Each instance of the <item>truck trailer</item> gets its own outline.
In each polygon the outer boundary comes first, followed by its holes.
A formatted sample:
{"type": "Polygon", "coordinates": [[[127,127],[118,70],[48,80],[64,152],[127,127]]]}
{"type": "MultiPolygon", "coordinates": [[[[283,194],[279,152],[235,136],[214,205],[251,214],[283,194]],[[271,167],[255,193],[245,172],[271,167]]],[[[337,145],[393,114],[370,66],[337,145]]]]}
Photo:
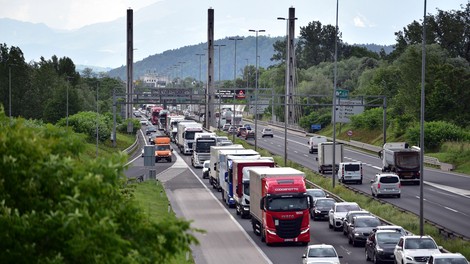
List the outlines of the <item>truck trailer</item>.
{"type": "Polygon", "coordinates": [[[209,178],[209,182],[213,187],[214,189],[218,189],[220,190],[218,185],[217,187],[216,183],[218,178],[218,172],[217,168],[219,165],[219,152],[220,150],[239,149],[244,149],[243,145],[237,144],[231,144],[233,145],[221,146],[211,146],[210,149],[210,157],[209,178]]]}
{"type": "Polygon", "coordinates": [[[233,160],[232,165],[231,174],[229,170],[229,181],[232,181],[232,190],[234,202],[235,202],[236,214],[241,216],[241,218],[248,218],[250,215],[250,209],[249,174],[249,170],[252,168],[264,168],[275,167],[275,163],[271,158],[261,157],[261,158],[254,160],[237,159],[233,160]]]}
{"type": "Polygon", "coordinates": [[[235,203],[232,197],[228,195],[231,189],[232,182],[228,182],[228,175],[229,167],[231,164],[231,160],[235,158],[258,159],[260,156],[258,152],[251,149],[234,149],[232,150],[220,150],[218,153],[218,166],[216,166],[216,169],[218,177],[213,183],[221,191],[222,199],[229,207],[234,207],[235,203]]]}
{"type": "Polygon", "coordinates": [[[318,162],[318,170],[321,174],[327,171],[331,171],[334,176],[338,169],[339,163],[343,162],[343,144],[336,143],[336,146],[331,142],[323,142],[318,144],[318,155],[316,159],[318,162]],[[334,145],[335,147],[335,160],[333,165],[333,151],[334,145]]]}
{"type": "Polygon", "coordinates": [[[420,152],[416,149],[410,148],[408,144],[404,142],[394,142],[392,143],[385,143],[383,147],[382,151],[379,152],[379,156],[382,160],[383,164],[382,171],[385,172],[393,172],[397,174],[400,178],[400,182],[408,182],[420,185],[420,152]]]}
{"type": "Polygon", "coordinates": [[[306,193],[305,174],[298,170],[287,167],[282,168],[277,167],[275,168],[253,168],[249,170],[250,178],[250,213],[253,230],[256,234],[261,236],[261,240],[268,245],[276,243],[300,243],[306,246],[310,241],[310,221],[309,210],[313,205],[312,197],[306,193]]]}

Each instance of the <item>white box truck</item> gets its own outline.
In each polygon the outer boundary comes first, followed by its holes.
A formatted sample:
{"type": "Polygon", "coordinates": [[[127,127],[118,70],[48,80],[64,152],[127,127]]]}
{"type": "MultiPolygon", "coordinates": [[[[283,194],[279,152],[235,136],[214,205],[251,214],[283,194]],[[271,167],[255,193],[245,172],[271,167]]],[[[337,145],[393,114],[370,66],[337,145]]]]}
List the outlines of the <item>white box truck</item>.
{"type": "Polygon", "coordinates": [[[339,163],[343,162],[343,144],[337,143],[334,146],[333,142],[324,142],[318,144],[318,155],[316,159],[318,162],[318,172],[323,173],[327,171],[331,171],[333,175],[336,174],[337,168],[338,170],[339,163]],[[333,165],[333,148],[335,148],[335,160],[333,165]]]}
{"type": "Polygon", "coordinates": [[[219,161],[218,159],[219,157],[219,151],[222,150],[227,149],[225,150],[232,149],[244,149],[243,145],[237,144],[231,144],[233,145],[221,146],[211,146],[210,149],[210,157],[209,178],[209,182],[213,187],[214,188],[219,188],[216,184],[218,177],[218,173],[217,169],[219,161]]]}

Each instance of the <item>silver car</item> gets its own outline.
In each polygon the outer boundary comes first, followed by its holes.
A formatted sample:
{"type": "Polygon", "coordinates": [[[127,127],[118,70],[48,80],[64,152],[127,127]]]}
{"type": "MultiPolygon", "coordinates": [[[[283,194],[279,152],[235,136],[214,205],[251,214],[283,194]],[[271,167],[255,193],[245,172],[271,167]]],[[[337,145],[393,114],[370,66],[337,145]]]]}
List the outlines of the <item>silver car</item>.
{"type": "Polygon", "coordinates": [[[371,190],[372,196],[377,196],[377,197],[389,195],[391,196],[395,196],[400,199],[401,193],[401,184],[399,176],[395,174],[391,173],[382,173],[380,174],[376,174],[373,180],[371,180],[371,190]]]}

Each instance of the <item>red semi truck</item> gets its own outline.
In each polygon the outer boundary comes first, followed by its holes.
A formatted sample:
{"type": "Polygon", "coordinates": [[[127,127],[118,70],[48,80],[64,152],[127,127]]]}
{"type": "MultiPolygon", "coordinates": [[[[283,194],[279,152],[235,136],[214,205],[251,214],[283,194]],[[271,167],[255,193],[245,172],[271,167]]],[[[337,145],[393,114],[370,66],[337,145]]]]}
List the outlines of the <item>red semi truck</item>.
{"type": "Polygon", "coordinates": [[[151,123],[158,128],[160,115],[160,111],[164,110],[163,109],[163,107],[159,106],[153,106],[151,109],[151,123]]]}
{"type": "Polygon", "coordinates": [[[275,163],[271,158],[271,160],[264,157],[254,160],[238,159],[234,159],[232,163],[232,172],[229,171],[229,178],[232,182],[232,189],[233,197],[235,202],[236,214],[241,216],[241,218],[248,218],[250,214],[250,206],[249,177],[249,169],[257,167],[262,167],[266,168],[271,167],[275,167],[275,163]]]}
{"type": "Polygon", "coordinates": [[[306,194],[305,174],[298,170],[289,167],[281,168],[277,167],[275,168],[254,168],[249,170],[250,178],[250,212],[253,230],[256,234],[261,236],[261,240],[268,245],[276,243],[300,243],[306,246],[310,241],[310,223],[309,210],[313,204],[312,197],[306,194]]]}

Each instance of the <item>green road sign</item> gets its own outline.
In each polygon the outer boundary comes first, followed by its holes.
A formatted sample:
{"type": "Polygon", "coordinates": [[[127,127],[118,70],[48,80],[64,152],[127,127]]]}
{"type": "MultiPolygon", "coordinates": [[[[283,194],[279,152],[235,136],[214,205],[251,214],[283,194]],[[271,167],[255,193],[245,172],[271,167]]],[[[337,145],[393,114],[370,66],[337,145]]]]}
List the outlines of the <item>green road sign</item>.
{"type": "Polygon", "coordinates": [[[336,97],[341,98],[348,98],[349,96],[349,92],[348,90],[340,89],[336,89],[336,97]]]}

